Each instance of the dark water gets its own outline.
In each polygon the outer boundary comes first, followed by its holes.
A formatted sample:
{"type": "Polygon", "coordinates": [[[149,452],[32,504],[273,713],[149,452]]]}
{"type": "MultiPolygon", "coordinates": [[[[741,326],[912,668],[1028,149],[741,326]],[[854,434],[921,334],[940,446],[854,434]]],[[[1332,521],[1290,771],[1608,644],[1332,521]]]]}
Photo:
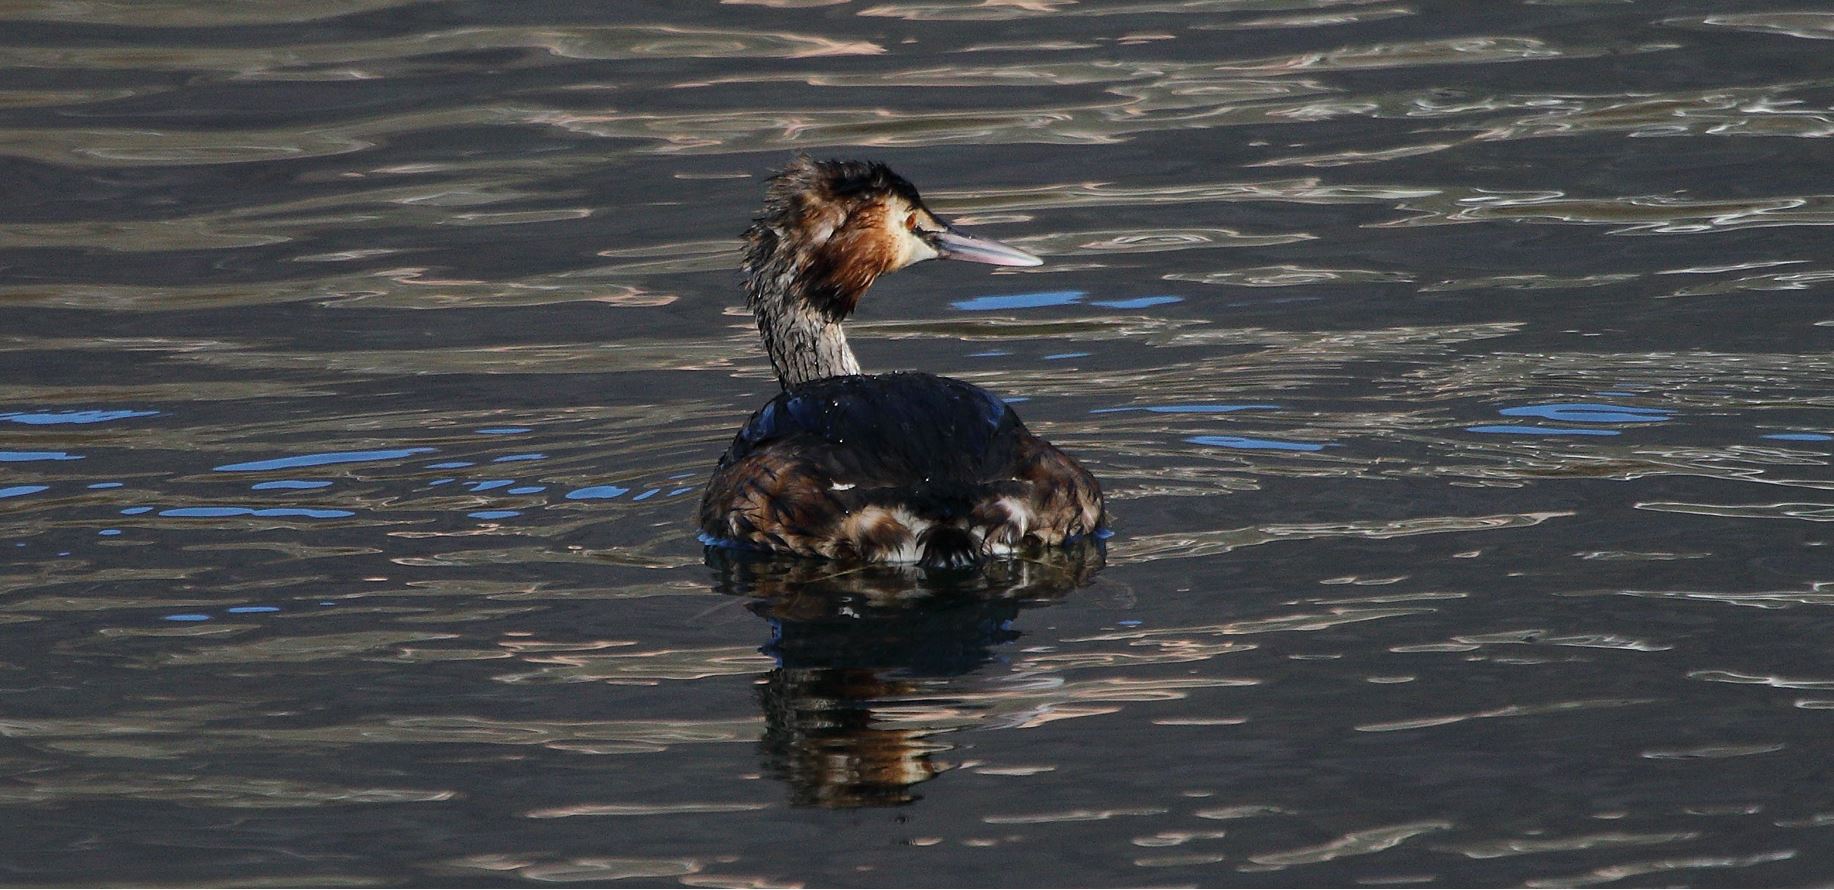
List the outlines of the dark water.
{"type": "Polygon", "coordinates": [[[1834,879],[1834,473],[1833,185],[1834,14],[1776,0],[1592,0],[729,0],[724,4],[313,0],[18,0],[0,5],[0,473],[0,883],[382,884],[560,882],[726,885],[1825,884],[1834,879]],[[951,591],[904,571],[703,560],[691,508],[723,441],[774,387],[734,288],[734,247],[768,171],[798,150],[889,161],[946,214],[1048,257],[1035,271],[929,264],[881,282],[852,329],[867,366],[948,372],[1020,400],[1025,418],[1104,479],[1117,536],[1100,551],[1000,566],[951,591]]]}

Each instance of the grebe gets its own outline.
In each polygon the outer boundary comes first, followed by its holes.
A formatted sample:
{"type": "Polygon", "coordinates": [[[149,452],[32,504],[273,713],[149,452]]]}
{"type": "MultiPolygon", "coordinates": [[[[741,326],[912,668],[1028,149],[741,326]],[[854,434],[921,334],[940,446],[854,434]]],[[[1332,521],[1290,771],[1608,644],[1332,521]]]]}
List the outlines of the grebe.
{"type": "Polygon", "coordinates": [[[783,391],[751,416],[725,453],[705,490],[699,513],[703,540],[806,556],[873,562],[914,562],[933,567],[959,567],[1033,547],[1055,546],[1098,532],[1105,517],[1099,483],[1078,463],[1025,427],[1011,407],[989,392],[959,380],[916,372],[864,375],[842,332],[842,323],[878,276],[933,257],[1008,266],[1038,266],[1043,260],[1015,248],[955,230],[929,211],[912,185],[879,163],[798,159],[770,179],[763,212],[746,232],[742,268],[746,296],[783,391]]]}

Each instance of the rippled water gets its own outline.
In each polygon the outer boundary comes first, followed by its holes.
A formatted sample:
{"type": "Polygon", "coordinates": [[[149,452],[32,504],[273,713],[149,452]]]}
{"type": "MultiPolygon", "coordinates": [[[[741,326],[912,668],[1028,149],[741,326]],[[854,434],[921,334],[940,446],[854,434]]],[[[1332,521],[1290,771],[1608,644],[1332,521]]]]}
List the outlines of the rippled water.
{"type": "Polygon", "coordinates": [[[108,883],[1181,884],[1825,884],[1834,873],[1827,737],[1834,728],[1834,414],[1828,154],[1834,127],[1834,14],[1775,0],[1110,0],[730,0],[720,5],[274,0],[18,0],[0,15],[0,625],[0,883],[108,883]],[[990,387],[1105,480],[1117,535],[1100,550],[1000,566],[950,588],[908,571],[707,559],[692,535],[692,504],[725,439],[774,386],[734,287],[735,239],[759,201],[760,177],[798,150],[889,161],[943,212],[1048,258],[1038,270],[924,266],[880,283],[853,328],[868,367],[934,369],[990,387]]]}

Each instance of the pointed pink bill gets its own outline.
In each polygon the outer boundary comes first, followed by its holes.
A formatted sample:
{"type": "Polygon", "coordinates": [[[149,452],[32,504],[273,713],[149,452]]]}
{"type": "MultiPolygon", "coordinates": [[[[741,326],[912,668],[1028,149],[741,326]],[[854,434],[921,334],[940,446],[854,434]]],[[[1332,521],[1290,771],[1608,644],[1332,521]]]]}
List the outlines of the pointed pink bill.
{"type": "Polygon", "coordinates": [[[1016,266],[1029,267],[1043,265],[1042,259],[1030,253],[994,240],[973,236],[949,227],[935,236],[934,244],[938,250],[939,258],[966,261],[1001,266],[1016,266]]]}

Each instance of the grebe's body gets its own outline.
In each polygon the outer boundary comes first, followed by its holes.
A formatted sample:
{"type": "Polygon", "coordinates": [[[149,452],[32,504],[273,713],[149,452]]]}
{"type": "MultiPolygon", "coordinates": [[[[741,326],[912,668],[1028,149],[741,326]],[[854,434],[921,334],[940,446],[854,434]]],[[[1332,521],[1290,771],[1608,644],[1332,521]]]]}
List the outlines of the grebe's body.
{"type": "Polygon", "coordinates": [[[913,187],[881,165],[801,159],[773,178],[764,213],[748,232],[744,267],[748,300],[784,391],[755,413],[735,438],[705,490],[700,513],[703,534],[713,540],[807,556],[954,567],[1095,534],[1104,519],[1100,484],[1075,461],[1027,429],[1010,406],[986,391],[958,380],[921,373],[862,375],[840,326],[877,276],[927,258],[952,258],[1002,265],[1037,265],[1035,256],[949,228],[925,208],[913,187]]]}
{"type": "Polygon", "coordinates": [[[1103,514],[1097,481],[1066,455],[1028,430],[1010,407],[983,389],[955,380],[916,372],[874,376],[849,375],[814,381],[780,394],[756,413],[739,433],[710,482],[702,507],[703,530],[710,535],[795,554],[870,561],[965,565],[985,556],[1011,555],[1029,545],[1055,545],[1096,530],[1103,514]]]}

